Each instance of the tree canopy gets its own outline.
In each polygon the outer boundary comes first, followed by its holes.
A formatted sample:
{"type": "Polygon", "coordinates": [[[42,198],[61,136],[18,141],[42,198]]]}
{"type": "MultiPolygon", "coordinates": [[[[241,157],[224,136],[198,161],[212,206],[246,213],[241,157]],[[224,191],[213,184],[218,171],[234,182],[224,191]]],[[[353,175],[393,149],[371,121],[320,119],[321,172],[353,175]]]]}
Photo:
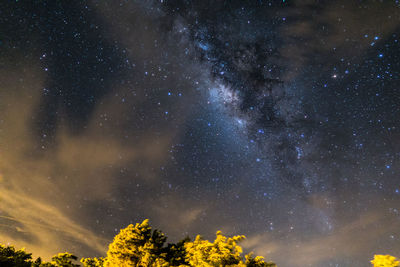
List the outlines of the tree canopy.
{"type": "MultiPolygon", "coordinates": [[[[17,250],[12,246],[0,245],[0,266],[5,267],[76,267],[80,266],[89,267],[179,267],[195,266],[210,267],[277,267],[274,263],[265,261],[263,257],[259,256],[253,257],[252,252],[246,255],[242,255],[243,252],[238,243],[245,239],[245,236],[241,235],[230,237],[224,236],[221,231],[217,231],[215,240],[211,242],[197,235],[192,242],[188,237],[176,243],[166,243],[167,238],[164,233],[158,230],[152,230],[148,220],[144,220],[142,223],[132,224],[123,229],[117,234],[109,245],[108,250],[105,257],[95,258],[84,258],[80,259],[81,266],[77,261],[79,257],[67,252],[58,254],[52,257],[51,262],[43,262],[40,257],[35,260],[32,259],[32,254],[27,252],[23,249],[17,250]]],[[[375,255],[371,262],[374,267],[400,267],[400,263],[398,259],[389,255],[375,255]]]]}
{"type": "Polygon", "coordinates": [[[373,260],[370,262],[372,263],[374,267],[398,267],[400,266],[400,262],[397,258],[390,255],[375,255],[373,260]]]}
{"type": "Polygon", "coordinates": [[[206,267],[227,266],[239,266],[270,267],[277,266],[273,263],[265,262],[262,257],[254,257],[250,254],[242,256],[242,248],[236,244],[244,239],[244,236],[225,237],[220,231],[217,232],[215,241],[211,242],[198,235],[193,242],[187,238],[175,244],[165,244],[167,238],[160,230],[152,230],[148,220],[144,220],[142,223],[132,224],[122,230],[116,235],[107,252],[107,257],[98,259],[96,258],[82,259],[81,262],[86,266],[103,266],[107,267],[120,266],[152,266],[157,267],[180,266],[202,266],[206,267]]]}

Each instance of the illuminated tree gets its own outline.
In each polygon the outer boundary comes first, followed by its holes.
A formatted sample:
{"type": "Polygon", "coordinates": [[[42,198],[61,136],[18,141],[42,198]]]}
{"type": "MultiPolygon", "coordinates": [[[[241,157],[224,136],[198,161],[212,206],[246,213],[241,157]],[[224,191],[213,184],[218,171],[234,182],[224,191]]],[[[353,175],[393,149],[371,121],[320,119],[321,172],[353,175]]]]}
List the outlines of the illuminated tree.
{"type": "Polygon", "coordinates": [[[389,255],[375,255],[373,260],[370,262],[372,263],[374,267],[399,267],[400,265],[400,263],[396,257],[389,255]]]}
{"type": "Polygon", "coordinates": [[[247,266],[260,267],[272,267],[277,266],[273,263],[265,262],[261,256],[253,258],[251,254],[245,255],[245,262],[241,256],[242,248],[236,244],[245,239],[245,236],[236,236],[229,238],[225,237],[219,230],[216,234],[216,240],[212,243],[207,240],[204,240],[198,235],[193,242],[189,242],[185,243],[186,253],[186,258],[190,266],[202,266],[206,267],[229,266],[234,266],[243,267],[247,266]]]}
{"type": "Polygon", "coordinates": [[[267,262],[261,257],[254,257],[250,254],[246,255],[244,259],[241,255],[243,249],[236,244],[244,239],[244,236],[225,237],[220,231],[217,232],[215,241],[212,243],[198,235],[192,243],[188,237],[176,244],[170,244],[164,246],[166,239],[165,235],[161,232],[157,230],[152,231],[147,219],[140,224],[131,225],[121,230],[110,245],[106,258],[94,259],[89,258],[80,260],[86,267],[97,267],[104,266],[108,267],[125,266],[149,266],[153,267],[186,266],[194,266],[215,267],[219,266],[258,267],[275,267],[275,264],[267,262]]]}
{"type": "Polygon", "coordinates": [[[152,231],[152,229],[149,225],[148,220],[144,220],[141,224],[137,223],[134,227],[132,224],[121,230],[119,234],[115,236],[114,241],[109,246],[106,259],[103,266],[168,266],[168,262],[165,260],[166,254],[163,249],[166,238],[163,233],[157,230],[152,231]]]}
{"type": "Polygon", "coordinates": [[[242,240],[246,237],[242,236],[235,236],[231,238],[227,238],[218,230],[214,243],[209,242],[208,240],[204,240],[198,235],[193,242],[187,242],[185,246],[187,254],[186,257],[188,261],[191,266],[206,266],[204,267],[213,266],[233,266],[238,264],[242,261],[240,255],[242,251],[241,247],[237,245],[237,242],[242,240]]]}
{"type": "MultiPolygon", "coordinates": [[[[251,253],[242,257],[242,248],[236,244],[246,238],[243,236],[225,237],[219,230],[216,234],[216,238],[214,242],[209,242],[198,235],[193,242],[187,238],[175,244],[165,244],[167,237],[160,231],[156,230],[152,231],[147,219],[142,222],[135,225],[130,225],[122,230],[115,236],[113,241],[109,246],[106,258],[82,258],[80,261],[84,267],[175,267],[199,266],[208,267],[276,267],[275,263],[265,262],[262,256],[253,257],[251,253]]],[[[44,262],[39,258],[33,262],[31,255],[23,250],[17,250],[13,247],[0,245],[0,267],[78,267],[79,265],[74,263],[77,257],[67,252],[58,254],[53,257],[51,262],[44,262]]],[[[396,265],[381,265],[384,266],[398,266],[396,265]]]]}

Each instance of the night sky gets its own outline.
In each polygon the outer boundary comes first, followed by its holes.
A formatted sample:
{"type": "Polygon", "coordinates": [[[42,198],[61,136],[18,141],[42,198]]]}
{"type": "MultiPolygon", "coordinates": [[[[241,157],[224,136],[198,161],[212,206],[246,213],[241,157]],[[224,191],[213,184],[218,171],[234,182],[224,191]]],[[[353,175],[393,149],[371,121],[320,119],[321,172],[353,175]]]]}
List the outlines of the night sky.
{"type": "Polygon", "coordinates": [[[172,242],[198,234],[212,240],[219,229],[226,235],[245,234],[247,238],[242,247],[275,262],[281,267],[302,266],[368,266],[374,254],[400,255],[400,5],[397,1],[311,1],[297,0],[275,1],[179,1],[0,1],[0,243],[24,247],[36,256],[49,256],[62,251],[69,251],[80,257],[105,255],[107,245],[121,228],[148,218],[153,227],[163,230],[172,242]]]}

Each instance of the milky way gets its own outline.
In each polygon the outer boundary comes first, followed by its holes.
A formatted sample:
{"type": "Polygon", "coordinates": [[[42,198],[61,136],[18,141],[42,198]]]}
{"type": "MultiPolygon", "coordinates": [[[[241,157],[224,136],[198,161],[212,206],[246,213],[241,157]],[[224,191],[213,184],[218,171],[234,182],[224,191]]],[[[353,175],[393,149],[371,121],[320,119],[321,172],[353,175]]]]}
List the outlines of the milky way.
{"type": "Polygon", "coordinates": [[[211,239],[219,228],[227,235],[242,234],[248,236],[242,247],[284,266],[368,266],[370,258],[379,253],[398,255],[400,232],[400,184],[398,179],[400,152],[399,33],[400,25],[399,1],[165,1],[85,1],[73,3],[42,1],[36,3],[6,2],[0,3],[0,197],[0,243],[10,243],[46,257],[66,249],[80,256],[103,256],[107,244],[121,227],[149,218],[152,225],[163,230],[172,241],[199,234],[211,239]]]}

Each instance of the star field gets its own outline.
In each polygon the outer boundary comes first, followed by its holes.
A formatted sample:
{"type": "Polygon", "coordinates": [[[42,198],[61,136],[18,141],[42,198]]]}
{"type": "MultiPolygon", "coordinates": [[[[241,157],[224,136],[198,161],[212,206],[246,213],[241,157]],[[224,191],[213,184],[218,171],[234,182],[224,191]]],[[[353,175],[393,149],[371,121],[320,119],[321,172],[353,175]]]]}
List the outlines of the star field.
{"type": "Polygon", "coordinates": [[[0,242],[24,246],[30,251],[47,256],[66,249],[80,256],[98,256],[104,253],[106,244],[121,227],[149,218],[152,225],[162,230],[174,241],[197,234],[211,239],[218,228],[228,235],[245,234],[248,240],[242,246],[283,266],[367,266],[375,253],[398,255],[400,232],[400,183],[399,179],[400,159],[400,1],[338,1],[325,3],[308,1],[165,1],[80,1],[72,3],[41,1],[36,3],[4,2],[0,4],[0,197],[0,242]]]}

